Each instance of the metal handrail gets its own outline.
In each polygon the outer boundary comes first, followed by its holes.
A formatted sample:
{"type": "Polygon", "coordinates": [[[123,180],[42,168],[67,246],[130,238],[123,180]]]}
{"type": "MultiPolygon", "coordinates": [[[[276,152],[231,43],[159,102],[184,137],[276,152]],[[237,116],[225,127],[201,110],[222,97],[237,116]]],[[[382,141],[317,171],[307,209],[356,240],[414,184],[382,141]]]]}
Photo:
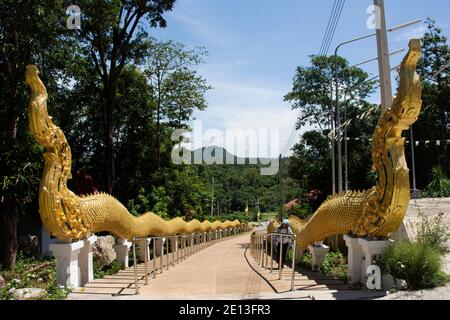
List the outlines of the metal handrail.
{"type": "Polygon", "coordinates": [[[274,233],[254,234],[251,235],[251,253],[257,263],[261,265],[264,269],[268,269],[268,265],[269,241],[270,243],[270,274],[273,270],[273,249],[274,237],[280,237],[279,241],[280,245],[279,259],[278,264],[279,272],[278,279],[281,280],[282,276],[283,265],[282,261],[283,251],[283,237],[287,237],[293,240],[292,250],[291,283],[291,291],[295,290],[294,289],[295,270],[296,250],[296,240],[297,238],[295,234],[287,234],[272,232],[274,233]]]}
{"type": "Polygon", "coordinates": [[[150,253],[148,249],[149,244],[152,240],[153,262],[153,278],[156,278],[156,270],[159,269],[161,274],[163,272],[164,264],[163,258],[164,254],[164,242],[165,240],[166,264],[166,269],[169,270],[170,262],[169,254],[172,250],[172,265],[173,267],[181,261],[186,259],[195,253],[206,248],[215,243],[222,241],[224,237],[237,235],[248,231],[248,227],[234,227],[221,230],[202,232],[196,232],[188,234],[169,235],[142,237],[135,237],[132,239],[133,261],[135,285],[135,294],[139,295],[138,275],[136,253],[136,243],[144,243],[143,247],[144,249],[144,273],[145,285],[148,285],[148,277],[149,273],[148,268],[150,253]],[[156,267],[156,240],[161,238],[162,242],[161,246],[160,263],[159,268],[156,267]],[[169,240],[170,240],[173,248],[169,251],[169,240]],[[176,259],[175,256],[175,250],[176,252],[176,259]]]}

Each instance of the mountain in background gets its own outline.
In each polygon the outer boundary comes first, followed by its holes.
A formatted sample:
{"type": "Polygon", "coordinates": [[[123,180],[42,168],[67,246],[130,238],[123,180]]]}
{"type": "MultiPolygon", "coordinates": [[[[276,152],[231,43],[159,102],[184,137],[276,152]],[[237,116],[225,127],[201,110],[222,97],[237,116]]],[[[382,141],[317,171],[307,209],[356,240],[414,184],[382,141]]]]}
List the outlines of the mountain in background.
{"type": "MultiPolygon", "coordinates": [[[[222,156],[222,164],[231,165],[235,164],[244,165],[249,165],[268,166],[271,160],[278,160],[275,158],[258,158],[240,157],[231,153],[223,147],[217,146],[210,146],[206,147],[200,148],[191,151],[191,164],[200,164],[194,162],[195,158],[202,160],[202,164],[206,164],[203,155],[211,155],[213,161],[216,157],[216,153],[222,156]]],[[[281,158],[285,161],[289,158],[281,158]]]]}
{"type": "MultiPolygon", "coordinates": [[[[262,212],[270,212],[278,210],[281,202],[285,203],[295,198],[300,198],[301,194],[301,190],[288,175],[287,170],[287,165],[288,158],[282,158],[280,169],[282,184],[283,194],[280,193],[280,180],[279,174],[271,175],[261,175],[260,168],[270,166],[270,164],[261,164],[254,158],[243,158],[232,154],[224,148],[216,146],[211,146],[191,151],[191,161],[194,161],[195,151],[202,154],[205,150],[215,157],[217,152],[222,156],[223,164],[195,164],[192,166],[204,185],[206,191],[211,195],[214,187],[214,210],[216,214],[239,211],[243,212],[247,204],[251,212],[257,212],[258,208],[262,212]],[[226,164],[227,157],[234,160],[232,164],[226,164]]],[[[274,160],[278,161],[278,159],[263,158],[263,162],[268,163],[265,160],[274,160]]]]}

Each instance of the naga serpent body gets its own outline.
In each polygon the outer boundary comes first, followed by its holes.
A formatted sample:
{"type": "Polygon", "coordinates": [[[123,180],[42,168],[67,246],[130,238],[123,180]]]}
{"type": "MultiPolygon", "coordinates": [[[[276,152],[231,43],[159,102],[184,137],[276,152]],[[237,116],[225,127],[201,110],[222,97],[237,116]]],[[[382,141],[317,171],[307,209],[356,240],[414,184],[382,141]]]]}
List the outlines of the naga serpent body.
{"type": "MultiPolygon", "coordinates": [[[[403,60],[400,69],[400,82],[397,95],[394,99],[392,106],[383,111],[372,139],[372,170],[378,172],[378,180],[377,185],[367,191],[351,191],[340,193],[325,200],[312,216],[306,219],[302,220],[295,216],[289,217],[293,232],[297,235],[297,246],[303,249],[315,242],[320,242],[330,236],[337,234],[350,234],[361,237],[385,238],[400,227],[406,212],[410,197],[409,171],[404,153],[404,144],[405,140],[402,136],[402,132],[410,127],[417,119],[420,112],[422,103],[421,99],[422,87],[415,68],[422,52],[419,39],[412,39],[409,44],[409,51],[403,60]]],[[[268,225],[268,232],[274,232],[275,221],[268,225]]]]}
{"type": "Polygon", "coordinates": [[[61,129],[54,124],[47,111],[47,92],[45,86],[38,76],[39,72],[35,65],[28,65],[26,73],[26,83],[31,89],[31,93],[28,110],[29,116],[29,127],[38,143],[46,149],[44,155],[44,168],[39,193],[39,213],[44,226],[50,234],[62,240],[72,240],[83,239],[96,232],[107,231],[121,238],[130,240],[136,237],[170,235],[211,231],[236,227],[240,225],[239,220],[221,222],[217,221],[212,222],[208,221],[201,222],[195,219],[188,222],[179,217],[168,221],[150,211],[138,217],[131,215],[125,207],[113,196],[103,193],[86,196],[76,196],[67,186],[67,180],[71,178],[71,150],[61,129]]]}

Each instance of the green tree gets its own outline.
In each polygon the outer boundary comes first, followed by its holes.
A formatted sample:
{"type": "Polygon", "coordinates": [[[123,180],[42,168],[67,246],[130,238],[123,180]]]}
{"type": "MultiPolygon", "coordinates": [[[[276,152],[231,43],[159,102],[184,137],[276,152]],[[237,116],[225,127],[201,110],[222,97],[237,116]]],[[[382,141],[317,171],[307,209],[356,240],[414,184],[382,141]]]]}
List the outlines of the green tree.
{"type": "MultiPolygon", "coordinates": [[[[348,63],[344,58],[337,56],[311,56],[311,66],[305,67],[301,66],[297,68],[293,83],[292,91],[285,95],[285,100],[292,104],[292,108],[302,110],[296,125],[298,130],[307,125],[313,126],[314,129],[304,133],[300,141],[293,148],[294,153],[289,162],[288,168],[290,176],[306,191],[317,190],[322,199],[330,193],[331,176],[330,139],[331,134],[330,129],[332,110],[330,106],[334,106],[335,88],[335,83],[331,84],[331,80],[337,67],[339,82],[339,107],[342,113],[348,118],[341,122],[342,128],[347,128],[349,136],[361,138],[362,141],[368,141],[373,132],[378,113],[365,99],[374,91],[376,81],[368,80],[368,74],[359,68],[349,67],[348,63]],[[364,113],[365,115],[364,121],[359,120],[364,113]]],[[[352,180],[351,186],[357,188],[363,187],[368,184],[361,177],[366,177],[366,172],[370,166],[370,143],[361,142],[357,144],[349,144],[348,159],[349,176],[352,180]]]]}
{"type": "MultiPolygon", "coordinates": [[[[316,126],[324,133],[329,126],[332,113],[330,106],[335,105],[335,101],[331,101],[332,96],[335,96],[335,84],[331,85],[331,80],[334,75],[335,67],[339,71],[338,75],[339,81],[339,97],[347,96],[347,104],[351,105],[356,104],[360,104],[374,89],[375,81],[368,81],[368,74],[359,68],[349,67],[348,61],[339,56],[311,56],[311,66],[306,67],[298,66],[293,81],[293,87],[291,91],[285,95],[284,99],[292,104],[292,109],[301,109],[301,114],[297,121],[297,129],[301,128],[307,124],[316,126]]],[[[340,104],[344,104],[344,100],[340,99],[340,104]]]]}
{"type": "Polygon", "coordinates": [[[114,116],[117,109],[119,79],[126,64],[133,62],[139,64],[148,49],[147,33],[140,23],[147,21],[149,27],[166,27],[166,22],[162,15],[166,11],[172,10],[175,0],[119,1],[97,1],[81,0],[75,3],[82,9],[82,27],[77,29],[78,37],[83,48],[83,55],[95,68],[96,73],[101,82],[102,99],[101,103],[106,133],[104,138],[106,166],[106,188],[108,192],[112,193],[115,181],[115,164],[114,135],[115,121],[114,116]]]}
{"type": "Polygon", "coordinates": [[[0,165],[1,169],[0,184],[1,193],[0,202],[1,211],[0,222],[0,257],[2,265],[9,269],[14,269],[17,249],[17,219],[20,213],[24,213],[26,206],[35,200],[38,189],[39,173],[41,166],[40,154],[42,150],[34,143],[34,139],[28,133],[27,113],[28,95],[24,80],[26,65],[34,63],[40,65],[41,77],[47,81],[49,94],[54,93],[57,88],[58,81],[62,79],[61,70],[72,55],[73,45],[67,38],[65,8],[62,1],[52,0],[32,1],[0,0],[1,19],[0,24],[0,81],[2,85],[0,92],[0,165]]]}
{"type": "Polygon", "coordinates": [[[152,43],[146,58],[146,66],[145,73],[153,90],[153,99],[155,103],[156,113],[156,137],[155,150],[157,164],[159,165],[163,130],[163,124],[171,128],[186,128],[185,122],[191,118],[194,109],[203,110],[207,108],[207,103],[205,97],[205,92],[211,88],[203,77],[197,75],[192,68],[203,62],[203,56],[207,54],[202,48],[192,49],[187,49],[183,44],[170,41],[158,41],[153,38],[152,43]]]}
{"type": "MultiPolygon", "coordinates": [[[[422,38],[422,56],[417,69],[421,78],[423,89],[422,102],[422,110],[419,119],[413,126],[414,136],[414,140],[430,140],[433,142],[428,145],[421,144],[415,147],[415,157],[417,187],[421,189],[425,188],[428,183],[432,178],[431,173],[433,167],[440,165],[446,174],[450,174],[450,150],[446,142],[449,138],[450,126],[450,106],[448,102],[450,99],[450,52],[448,44],[448,38],[442,34],[442,30],[439,28],[434,20],[428,19],[426,23],[428,29],[422,38]],[[440,145],[435,145],[434,140],[441,140],[440,145]]],[[[407,154],[409,160],[410,158],[410,151],[407,147],[407,154]]]]}

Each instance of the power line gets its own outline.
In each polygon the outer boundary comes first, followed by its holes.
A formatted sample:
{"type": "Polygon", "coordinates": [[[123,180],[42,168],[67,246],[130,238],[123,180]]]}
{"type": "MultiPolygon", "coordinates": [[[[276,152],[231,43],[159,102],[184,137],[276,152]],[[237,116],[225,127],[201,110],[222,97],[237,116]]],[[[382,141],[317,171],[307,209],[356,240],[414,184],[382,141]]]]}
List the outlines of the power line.
{"type": "Polygon", "coordinates": [[[336,30],[338,23],[340,19],[345,2],[345,0],[335,0],[328,22],[327,26],[321,46],[319,53],[319,55],[326,55],[328,52],[336,30]]]}
{"type": "Polygon", "coordinates": [[[333,30],[328,43],[325,51],[325,55],[328,53],[331,43],[334,37],[335,32],[340,19],[345,2],[345,0],[343,0],[339,9],[338,10],[338,15],[334,25],[333,30]]]}
{"type": "Polygon", "coordinates": [[[331,33],[331,29],[334,24],[337,14],[337,10],[339,6],[341,0],[335,0],[329,19],[322,43],[321,49],[319,54],[322,55],[324,55],[324,53],[326,46],[328,42],[329,37],[331,33]]]}
{"type": "Polygon", "coordinates": [[[343,4],[343,0],[339,0],[339,1],[335,14],[335,16],[330,27],[330,28],[327,40],[325,44],[324,50],[323,54],[326,55],[329,49],[329,47],[334,36],[334,31],[336,28],[338,21],[338,15],[340,18],[340,12],[342,9],[343,4]]]}
{"type": "Polygon", "coordinates": [[[336,6],[338,0],[335,0],[333,6],[327,25],[320,49],[319,54],[320,55],[324,54],[323,53],[323,52],[325,41],[326,38],[329,30],[331,21],[333,16],[335,12],[336,6]]]}

